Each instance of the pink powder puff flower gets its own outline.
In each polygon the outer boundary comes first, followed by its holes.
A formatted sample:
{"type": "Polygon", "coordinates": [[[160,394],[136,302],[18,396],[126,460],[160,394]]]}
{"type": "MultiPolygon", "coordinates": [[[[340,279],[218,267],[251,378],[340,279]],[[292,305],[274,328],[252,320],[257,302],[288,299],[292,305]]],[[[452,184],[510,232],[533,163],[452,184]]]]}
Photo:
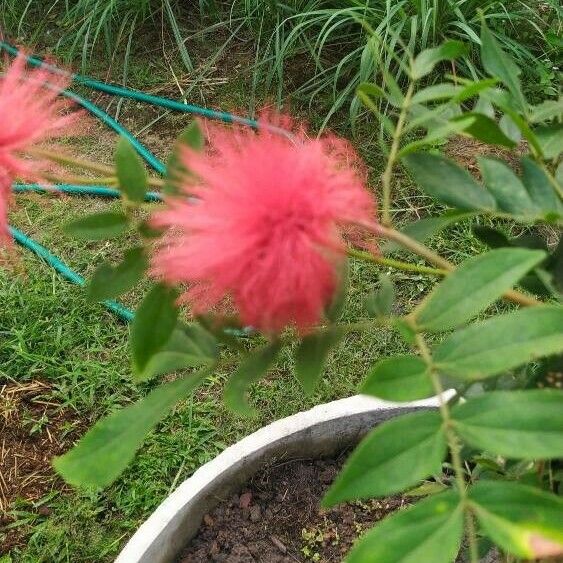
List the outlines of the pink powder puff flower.
{"type": "Polygon", "coordinates": [[[68,79],[61,74],[54,74],[41,68],[33,70],[27,70],[25,56],[19,55],[0,77],[0,246],[11,243],[7,225],[7,214],[11,196],[11,185],[15,178],[35,181],[41,178],[41,170],[45,168],[46,162],[41,159],[32,160],[25,157],[25,152],[36,144],[60,136],[70,125],[75,118],[75,114],[62,114],[61,110],[67,110],[70,105],[68,101],[57,98],[58,93],[67,86],[68,79]]]}
{"type": "MultiPolygon", "coordinates": [[[[268,125],[263,118],[258,132],[212,126],[208,128],[211,151],[206,154],[185,149],[182,163],[199,178],[182,184],[183,197],[169,197],[166,209],[153,215],[153,226],[170,228],[158,245],[152,264],[152,274],[170,283],[185,283],[189,286],[179,300],[189,303],[194,314],[202,314],[227,301],[236,309],[242,322],[272,335],[293,324],[302,335],[323,319],[323,313],[332,300],[339,283],[339,273],[346,254],[341,230],[345,225],[374,219],[375,201],[364,185],[364,174],[355,154],[345,141],[332,137],[309,139],[304,129],[295,130],[291,136],[283,136],[268,130],[268,125]]],[[[280,116],[278,123],[291,126],[290,118],[280,116]]]]}

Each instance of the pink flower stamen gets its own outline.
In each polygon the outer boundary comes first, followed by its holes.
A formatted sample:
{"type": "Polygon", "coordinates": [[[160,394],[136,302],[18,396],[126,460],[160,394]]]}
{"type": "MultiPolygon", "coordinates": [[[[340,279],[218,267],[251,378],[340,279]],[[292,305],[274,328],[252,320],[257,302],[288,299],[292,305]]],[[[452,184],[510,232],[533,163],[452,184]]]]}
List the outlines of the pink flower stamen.
{"type": "MultiPolygon", "coordinates": [[[[276,135],[265,128],[255,131],[209,126],[210,152],[199,153],[186,149],[183,156],[184,165],[199,179],[195,184],[186,180],[181,187],[185,196],[168,198],[166,209],[155,214],[153,220],[154,226],[170,228],[159,244],[152,262],[152,274],[174,284],[180,283],[189,285],[181,298],[197,314],[206,312],[227,300],[234,306],[242,322],[268,333],[277,333],[291,324],[304,334],[322,319],[326,308],[331,302],[339,281],[339,272],[346,255],[341,231],[346,225],[374,219],[374,198],[365,187],[363,170],[354,152],[346,142],[335,137],[310,139],[303,128],[295,129],[293,138],[276,135]]],[[[292,125],[288,117],[282,117],[285,126],[292,125]]]]}

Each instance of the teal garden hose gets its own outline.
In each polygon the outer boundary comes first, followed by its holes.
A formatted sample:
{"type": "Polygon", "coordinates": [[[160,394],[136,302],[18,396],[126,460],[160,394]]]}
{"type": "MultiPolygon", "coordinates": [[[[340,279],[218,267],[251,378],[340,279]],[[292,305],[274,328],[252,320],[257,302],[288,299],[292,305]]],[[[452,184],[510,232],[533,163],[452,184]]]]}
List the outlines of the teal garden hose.
{"type": "MultiPolygon", "coordinates": [[[[204,117],[209,119],[238,124],[254,128],[265,127],[274,133],[289,136],[288,132],[276,126],[262,124],[255,120],[220,111],[181,102],[106,83],[78,74],[71,74],[34,56],[26,56],[29,66],[41,66],[56,74],[67,74],[72,81],[85,87],[111,95],[126,98],[180,112],[204,117]]],[[[126,128],[92,102],[68,89],[60,93],[77,103],[118,134],[128,139],[134,148],[150,167],[160,174],[165,174],[166,166],[126,128]]],[[[34,253],[67,280],[78,285],[85,285],[85,279],[43,246],[14,227],[10,227],[10,231],[15,241],[34,253]]],[[[118,190],[103,186],[90,186],[63,184],[47,187],[36,184],[13,184],[13,191],[17,193],[26,192],[44,193],[53,191],[72,195],[82,195],[113,198],[121,197],[118,190]]],[[[132,311],[116,301],[109,300],[102,302],[104,306],[127,323],[135,317],[132,311]]],[[[21,53],[17,48],[4,41],[0,41],[0,48],[13,57],[21,53]]],[[[152,202],[163,200],[158,192],[147,192],[145,199],[152,202]]]]}

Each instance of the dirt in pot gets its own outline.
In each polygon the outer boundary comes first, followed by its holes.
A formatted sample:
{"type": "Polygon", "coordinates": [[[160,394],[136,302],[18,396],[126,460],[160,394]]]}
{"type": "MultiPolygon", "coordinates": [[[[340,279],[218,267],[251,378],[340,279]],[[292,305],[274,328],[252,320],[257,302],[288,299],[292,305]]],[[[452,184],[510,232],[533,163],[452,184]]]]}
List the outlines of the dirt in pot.
{"type": "Polygon", "coordinates": [[[320,501],[342,466],[345,456],[336,460],[302,460],[278,464],[257,474],[240,492],[222,503],[205,517],[199,532],[179,558],[179,563],[200,563],[213,561],[229,563],[244,563],[265,562],[269,563],[322,562],[338,562],[342,560],[360,534],[390,513],[408,504],[408,499],[399,496],[390,498],[350,503],[327,509],[320,508],[320,501]]]}

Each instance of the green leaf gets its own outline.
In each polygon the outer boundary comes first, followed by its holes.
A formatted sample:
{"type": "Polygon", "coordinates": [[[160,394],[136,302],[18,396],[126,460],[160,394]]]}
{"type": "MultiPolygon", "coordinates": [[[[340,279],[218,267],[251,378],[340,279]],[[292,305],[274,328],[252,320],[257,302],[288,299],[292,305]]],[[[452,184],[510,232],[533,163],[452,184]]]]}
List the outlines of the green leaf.
{"type": "MultiPolygon", "coordinates": [[[[452,100],[454,102],[461,103],[478,95],[484,90],[487,90],[494,87],[498,82],[495,78],[490,78],[472,82],[467,83],[464,87],[452,100]]],[[[480,98],[478,105],[481,100],[480,98]]],[[[481,113],[486,113],[484,112],[478,112],[481,113]]],[[[494,116],[494,109],[493,114],[494,116]]]]}
{"type": "Polygon", "coordinates": [[[480,94],[478,99],[473,108],[473,111],[486,115],[492,119],[496,118],[496,113],[495,108],[492,103],[487,97],[486,92],[480,94]]]}
{"type": "Polygon", "coordinates": [[[128,200],[135,202],[143,202],[147,188],[147,174],[142,160],[133,147],[128,139],[121,137],[117,145],[115,156],[115,161],[118,181],[120,190],[128,200]]]}
{"type": "Polygon", "coordinates": [[[193,150],[198,151],[202,151],[205,145],[205,138],[197,121],[194,121],[188,125],[180,135],[177,140],[177,141],[193,150]]]}
{"type": "Polygon", "coordinates": [[[420,400],[431,396],[435,393],[431,382],[428,367],[422,359],[413,355],[400,355],[382,360],[376,363],[369,373],[366,380],[360,389],[360,393],[374,396],[385,400],[402,402],[420,400]]]}
{"type": "Polygon", "coordinates": [[[401,88],[392,73],[385,68],[381,68],[381,73],[388,93],[388,97],[389,101],[393,106],[397,107],[401,107],[404,101],[404,97],[401,88]]]}
{"type": "Polygon", "coordinates": [[[494,454],[517,459],[554,459],[563,456],[563,391],[552,389],[504,391],[491,392],[468,400],[464,403],[456,405],[452,410],[452,417],[457,434],[471,446],[494,454]]]}
{"type": "Polygon", "coordinates": [[[179,323],[170,336],[166,344],[150,357],[144,367],[135,374],[136,382],[148,380],[157,376],[196,366],[211,365],[216,361],[218,353],[217,343],[211,334],[196,325],[183,325],[179,323]]]}
{"type": "Polygon", "coordinates": [[[323,501],[324,507],[351,500],[385,496],[413,486],[426,477],[440,472],[447,448],[442,419],[439,412],[432,410],[410,413],[390,420],[379,425],[365,437],[347,461],[343,469],[327,493],[323,501]]]}
{"type": "Polygon", "coordinates": [[[456,491],[447,491],[417,502],[414,506],[397,512],[387,517],[364,535],[360,539],[346,559],[346,563],[449,563],[454,561],[459,550],[463,533],[464,518],[462,505],[456,491]]]}
{"type": "Polygon", "coordinates": [[[403,340],[410,345],[414,345],[416,341],[417,333],[408,321],[403,317],[397,317],[391,319],[392,326],[395,328],[403,340]]]}
{"type": "Polygon", "coordinates": [[[425,153],[415,153],[407,156],[402,160],[418,185],[431,196],[442,203],[464,210],[480,210],[491,211],[496,208],[496,203],[492,196],[478,184],[466,170],[460,167],[453,161],[442,156],[425,153]]]}
{"type": "Polygon", "coordinates": [[[441,46],[424,50],[418,54],[413,63],[411,71],[411,77],[415,80],[419,79],[431,73],[436,65],[440,62],[446,60],[452,60],[464,55],[468,52],[465,45],[459,41],[452,40],[444,42],[441,46]]]}
{"type": "Polygon", "coordinates": [[[424,88],[415,93],[412,99],[412,104],[417,104],[431,102],[439,100],[448,99],[461,94],[466,88],[450,83],[441,83],[424,88]]]}
{"type": "Polygon", "coordinates": [[[382,99],[395,106],[396,100],[380,87],[373,83],[364,82],[359,84],[356,90],[356,94],[366,108],[370,110],[378,116],[380,112],[379,107],[376,105],[375,100],[382,99]]]}
{"type": "Polygon", "coordinates": [[[445,491],[449,487],[446,485],[438,482],[432,481],[427,481],[420,485],[403,493],[404,496],[413,497],[424,497],[436,494],[445,491]]]}
{"type": "Polygon", "coordinates": [[[164,284],[158,284],[146,295],[136,313],[131,329],[131,337],[130,341],[134,371],[137,377],[141,377],[152,356],[162,349],[169,340],[176,325],[178,316],[178,311],[175,305],[176,292],[164,284]]]}
{"type": "Polygon", "coordinates": [[[549,179],[543,170],[530,157],[523,157],[521,161],[523,171],[523,175],[522,179],[530,197],[537,207],[542,210],[545,214],[553,214],[563,216],[563,204],[557,194],[549,179]]]}
{"type": "Polygon", "coordinates": [[[483,379],[517,367],[531,360],[563,352],[563,306],[536,306],[501,315],[473,325],[452,334],[436,347],[433,357],[436,368],[448,375],[471,381],[483,379]]]}
{"type": "Polygon", "coordinates": [[[117,237],[128,230],[129,224],[127,216],[122,212],[101,212],[84,216],[65,224],[63,228],[66,233],[79,239],[86,240],[103,240],[117,237]]]}
{"type": "Polygon", "coordinates": [[[489,90],[484,95],[486,96],[513,121],[513,123],[520,131],[522,135],[535,150],[535,151],[542,155],[542,150],[537,138],[525,119],[514,108],[513,102],[506,92],[497,90],[489,90]]]}
{"type": "Polygon", "coordinates": [[[183,149],[187,146],[193,150],[198,151],[203,150],[205,143],[205,138],[197,122],[193,121],[178,137],[166,165],[166,176],[164,192],[170,194],[175,194],[177,191],[177,182],[188,172],[182,162],[181,154],[183,149]]]}
{"type": "Polygon", "coordinates": [[[260,378],[268,371],[275,361],[281,348],[281,342],[274,342],[256,350],[251,351],[230,378],[225,387],[224,392],[224,401],[229,408],[236,413],[247,416],[255,416],[258,412],[249,405],[246,399],[245,394],[249,386],[260,378]]]}
{"type": "Polygon", "coordinates": [[[533,123],[538,123],[550,120],[554,118],[563,116],[563,97],[560,96],[557,100],[546,100],[540,104],[531,108],[530,117],[530,121],[533,123]]]}
{"type": "Polygon", "coordinates": [[[367,296],[365,302],[366,308],[369,314],[378,317],[384,317],[389,315],[392,311],[393,304],[395,300],[395,289],[391,278],[387,275],[381,274],[379,277],[379,288],[375,291],[367,296]]]}
{"type": "Polygon", "coordinates": [[[550,159],[557,159],[563,151],[563,124],[558,123],[550,125],[541,126],[534,129],[534,133],[540,146],[545,158],[550,159]]]}
{"type": "Polygon", "coordinates": [[[468,259],[447,276],[421,304],[415,314],[416,325],[423,331],[438,332],[454,328],[470,320],[501,297],[503,293],[514,286],[519,279],[548,256],[545,252],[518,248],[500,248],[468,259]]]}
{"type": "Polygon", "coordinates": [[[520,129],[514,121],[510,116],[505,114],[500,118],[499,123],[500,130],[510,139],[516,144],[520,143],[522,136],[520,129]]]}
{"type": "Polygon", "coordinates": [[[334,322],[338,321],[343,313],[349,288],[349,264],[348,260],[345,260],[342,266],[338,268],[337,288],[331,303],[327,308],[326,313],[326,318],[331,321],[334,322]]]}
{"type": "Polygon", "coordinates": [[[443,141],[454,134],[463,132],[472,126],[475,120],[473,116],[465,114],[456,119],[452,119],[439,126],[429,129],[428,134],[420,140],[413,141],[402,147],[398,154],[398,158],[403,158],[407,155],[412,153],[426,146],[443,141]]]}
{"type": "Polygon", "coordinates": [[[482,63],[485,69],[491,76],[499,78],[507,87],[519,105],[522,110],[526,107],[526,102],[522,93],[519,76],[521,72],[519,68],[513,61],[510,56],[505,53],[483,20],[481,32],[481,57],[482,63]]]}
{"type": "Polygon", "coordinates": [[[333,327],[326,330],[311,334],[304,337],[296,351],[295,362],[295,373],[297,378],[301,383],[306,394],[312,394],[321,376],[324,369],[330,352],[343,336],[342,332],[337,327],[333,327]]]}
{"type": "Polygon", "coordinates": [[[142,278],[148,266],[148,260],[144,251],[143,247],[134,247],[126,251],[122,262],[114,267],[111,263],[107,262],[102,263],[95,271],[87,286],[87,296],[90,301],[96,302],[117,297],[134,287],[142,278]]]}
{"type": "Polygon", "coordinates": [[[61,457],[56,457],[53,463],[56,470],[67,482],[74,486],[105,487],[112,483],[122,473],[134,456],[147,434],[170,410],[174,405],[201,384],[206,374],[200,373],[165,384],[157,388],[135,404],[125,407],[98,421],[72,449],[61,457]]]}
{"type": "Polygon", "coordinates": [[[405,126],[405,132],[412,132],[422,128],[426,129],[429,132],[436,128],[445,126],[452,118],[461,113],[460,105],[447,103],[445,104],[440,104],[430,109],[424,105],[418,104],[411,105],[409,112],[409,116],[405,126]]]}
{"type": "Polygon", "coordinates": [[[520,180],[512,170],[503,162],[495,158],[479,157],[478,160],[482,173],[485,186],[497,201],[498,207],[502,210],[513,214],[527,216],[535,216],[539,213],[526,189],[520,180]]]}
{"type": "Polygon", "coordinates": [[[510,148],[516,147],[516,143],[504,133],[496,122],[489,117],[481,113],[468,112],[452,119],[453,123],[463,121],[470,117],[474,118],[464,127],[463,131],[474,138],[489,144],[504,146],[510,148]]]}
{"type": "Polygon", "coordinates": [[[533,559],[563,554],[563,498],[545,492],[537,488],[504,481],[490,481],[482,480],[469,489],[469,495],[471,506],[484,533],[488,536],[505,551],[526,559],[533,559]]]}

